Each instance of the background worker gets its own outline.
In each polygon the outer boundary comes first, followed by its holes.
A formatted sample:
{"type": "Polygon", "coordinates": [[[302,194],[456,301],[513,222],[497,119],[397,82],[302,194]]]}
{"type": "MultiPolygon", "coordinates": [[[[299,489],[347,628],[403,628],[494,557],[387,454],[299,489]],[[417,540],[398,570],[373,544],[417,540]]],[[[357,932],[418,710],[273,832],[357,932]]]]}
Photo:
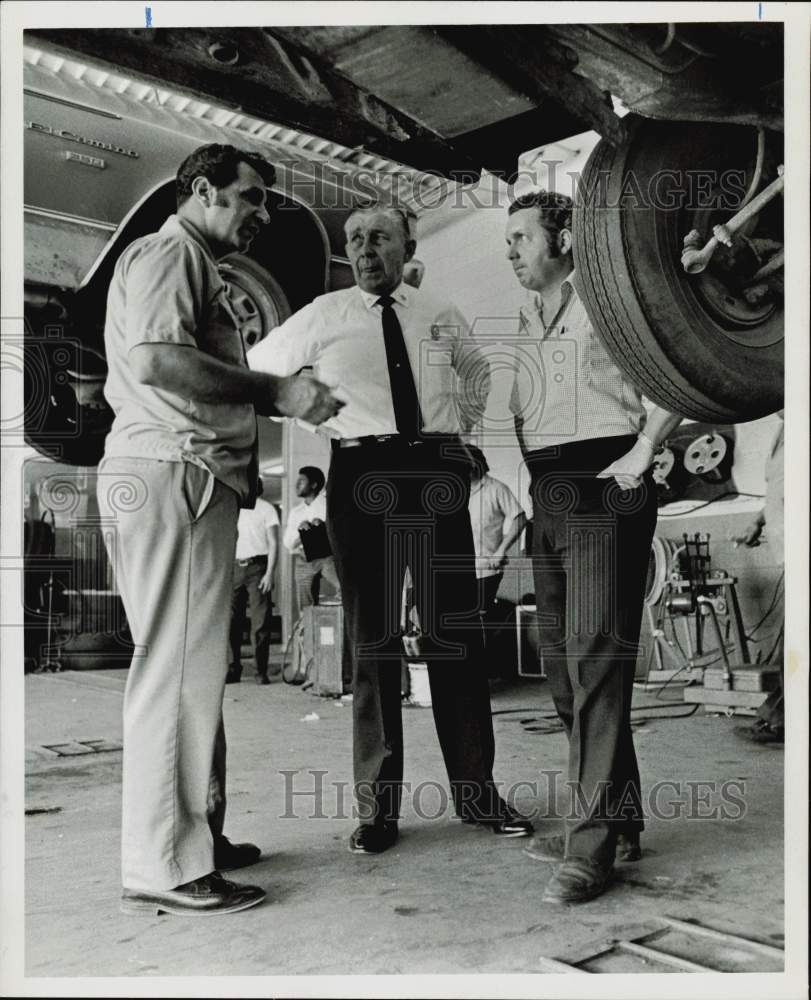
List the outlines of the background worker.
{"type": "MultiPolygon", "coordinates": [[[[760,544],[765,526],[766,530],[765,539],[773,554],[782,565],[784,558],[784,410],[778,413],[779,421],[770,449],[765,468],[766,492],[764,507],[736,540],[736,544],[743,544],[750,548],[760,544]]],[[[784,742],[784,728],[785,724],[783,671],[784,667],[784,625],[781,621],[777,639],[766,661],[780,666],[778,686],[770,693],[758,709],[756,719],[751,725],[736,727],[737,735],[752,742],[780,744],[784,742]]],[[[784,618],[784,595],[776,605],[780,619],[784,618]]]]}
{"type": "Polygon", "coordinates": [[[270,683],[268,672],[271,641],[272,589],[278,554],[279,518],[274,506],[262,498],[264,480],[258,477],[258,495],[253,509],[242,509],[239,514],[232,600],[232,611],[230,635],[231,660],[225,683],[239,682],[242,674],[241,645],[246,609],[249,615],[251,643],[254,651],[255,675],[257,684],[266,685],[270,683]]]}
{"type": "Polygon", "coordinates": [[[482,451],[478,447],[468,446],[472,460],[470,477],[471,485],[469,508],[476,558],[476,573],[479,586],[479,609],[484,616],[493,608],[507,561],[507,553],[526,527],[527,517],[519,502],[506,484],[489,475],[489,465],[482,451]]]}
{"type": "Polygon", "coordinates": [[[326,500],[323,491],[325,480],[324,474],[320,468],[313,466],[303,466],[299,471],[295,486],[296,494],[302,501],[290,510],[283,537],[283,545],[294,557],[294,582],[299,615],[305,607],[320,603],[321,585],[324,581],[333,589],[336,600],[340,600],[340,587],[332,554],[308,560],[302,543],[301,530],[308,530],[311,525],[326,524],[326,500]]]}

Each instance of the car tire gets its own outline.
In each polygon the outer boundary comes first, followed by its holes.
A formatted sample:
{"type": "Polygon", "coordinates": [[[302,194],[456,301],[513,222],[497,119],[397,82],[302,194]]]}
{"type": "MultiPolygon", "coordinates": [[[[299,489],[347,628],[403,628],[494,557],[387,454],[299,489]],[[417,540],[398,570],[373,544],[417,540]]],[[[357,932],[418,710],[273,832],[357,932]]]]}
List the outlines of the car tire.
{"type": "Polygon", "coordinates": [[[240,325],[246,351],[264,339],[270,331],[291,315],[291,309],[282,287],[270,273],[253,258],[240,254],[233,254],[219,261],[219,270],[226,284],[226,292],[232,309],[240,325]]]}
{"type": "MultiPolygon", "coordinates": [[[[24,368],[26,408],[24,431],[25,441],[42,455],[68,465],[96,466],[103,455],[106,437],[112,423],[113,414],[102,395],[105,376],[103,361],[99,373],[97,358],[81,348],[73,337],[62,343],[55,338],[32,337],[26,343],[24,368]],[[89,364],[93,378],[76,379],[71,373],[73,369],[87,370],[89,364]]],[[[230,304],[241,326],[246,351],[253,346],[290,315],[291,311],[286,295],[279,284],[263,266],[253,259],[240,254],[235,254],[221,260],[220,266],[230,304]]]]}
{"type": "MultiPolygon", "coordinates": [[[[655,121],[627,116],[629,139],[618,148],[603,140],[594,148],[578,185],[573,218],[573,248],[579,288],[588,316],[616,363],[647,398],[669,410],[697,420],[730,423],[752,420],[778,410],[783,404],[783,306],[780,294],[756,309],[741,300],[740,290],[728,292],[712,274],[712,264],[703,275],[686,275],[680,261],[684,237],[700,218],[703,235],[712,235],[711,226],[732,217],[748,182],[741,174],[735,185],[732,171],[751,167],[753,130],[744,127],[655,121]],[[696,199],[692,180],[699,172],[722,179],[708,200],[696,199]],[[657,186],[668,172],[672,180],[669,201],[657,186]],[[689,192],[689,197],[671,197],[680,190],[689,192]],[[727,295],[718,308],[714,297],[727,295]]],[[[782,239],[782,200],[777,198],[754,224],[772,229],[771,236],[782,239]]]]}

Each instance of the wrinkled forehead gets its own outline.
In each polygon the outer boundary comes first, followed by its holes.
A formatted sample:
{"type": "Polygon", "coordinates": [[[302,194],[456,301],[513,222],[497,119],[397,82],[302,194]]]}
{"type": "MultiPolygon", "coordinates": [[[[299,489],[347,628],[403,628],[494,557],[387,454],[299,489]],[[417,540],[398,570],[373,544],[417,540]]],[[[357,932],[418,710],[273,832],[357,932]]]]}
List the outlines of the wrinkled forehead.
{"type": "Polygon", "coordinates": [[[357,231],[365,232],[373,229],[391,233],[396,233],[405,237],[404,229],[409,228],[407,217],[397,209],[380,207],[356,209],[352,212],[345,224],[345,231],[347,235],[357,231]]]}

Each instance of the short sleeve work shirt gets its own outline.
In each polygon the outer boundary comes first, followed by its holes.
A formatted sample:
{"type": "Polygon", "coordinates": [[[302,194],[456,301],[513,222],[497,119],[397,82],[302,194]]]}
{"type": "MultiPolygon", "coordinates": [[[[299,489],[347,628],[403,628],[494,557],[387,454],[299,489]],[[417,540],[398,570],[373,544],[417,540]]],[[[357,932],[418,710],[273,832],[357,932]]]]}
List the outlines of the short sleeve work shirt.
{"type": "Polygon", "coordinates": [[[107,456],[151,458],[173,461],[191,460],[204,463],[214,475],[244,498],[248,493],[248,467],[256,434],[256,420],[253,406],[245,404],[196,402],[137,381],[129,363],[129,351],[140,344],[170,344],[200,351],[232,365],[247,365],[238,325],[229,307],[216,261],[202,235],[187,221],[171,215],[158,232],[138,239],[127,248],[117,262],[108,297],[105,339],[108,373],[105,395],[116,415],[104,449],[107,456]]]}

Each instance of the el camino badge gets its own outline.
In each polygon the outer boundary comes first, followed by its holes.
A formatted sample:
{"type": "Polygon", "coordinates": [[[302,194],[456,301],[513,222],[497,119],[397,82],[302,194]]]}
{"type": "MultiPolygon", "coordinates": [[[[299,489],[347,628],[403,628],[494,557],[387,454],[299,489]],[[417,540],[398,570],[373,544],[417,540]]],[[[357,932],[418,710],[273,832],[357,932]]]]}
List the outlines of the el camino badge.
{"type": "Polygon", "coordinates": [[[56,128],[28,120],[24,120],[24,127],[31,130],[53,136],[64,140],[78,143],[98,149],[116,153],[133,158],[139,158],[139,152],[110,143],[76,134],[66,129],[56,128]]]}

